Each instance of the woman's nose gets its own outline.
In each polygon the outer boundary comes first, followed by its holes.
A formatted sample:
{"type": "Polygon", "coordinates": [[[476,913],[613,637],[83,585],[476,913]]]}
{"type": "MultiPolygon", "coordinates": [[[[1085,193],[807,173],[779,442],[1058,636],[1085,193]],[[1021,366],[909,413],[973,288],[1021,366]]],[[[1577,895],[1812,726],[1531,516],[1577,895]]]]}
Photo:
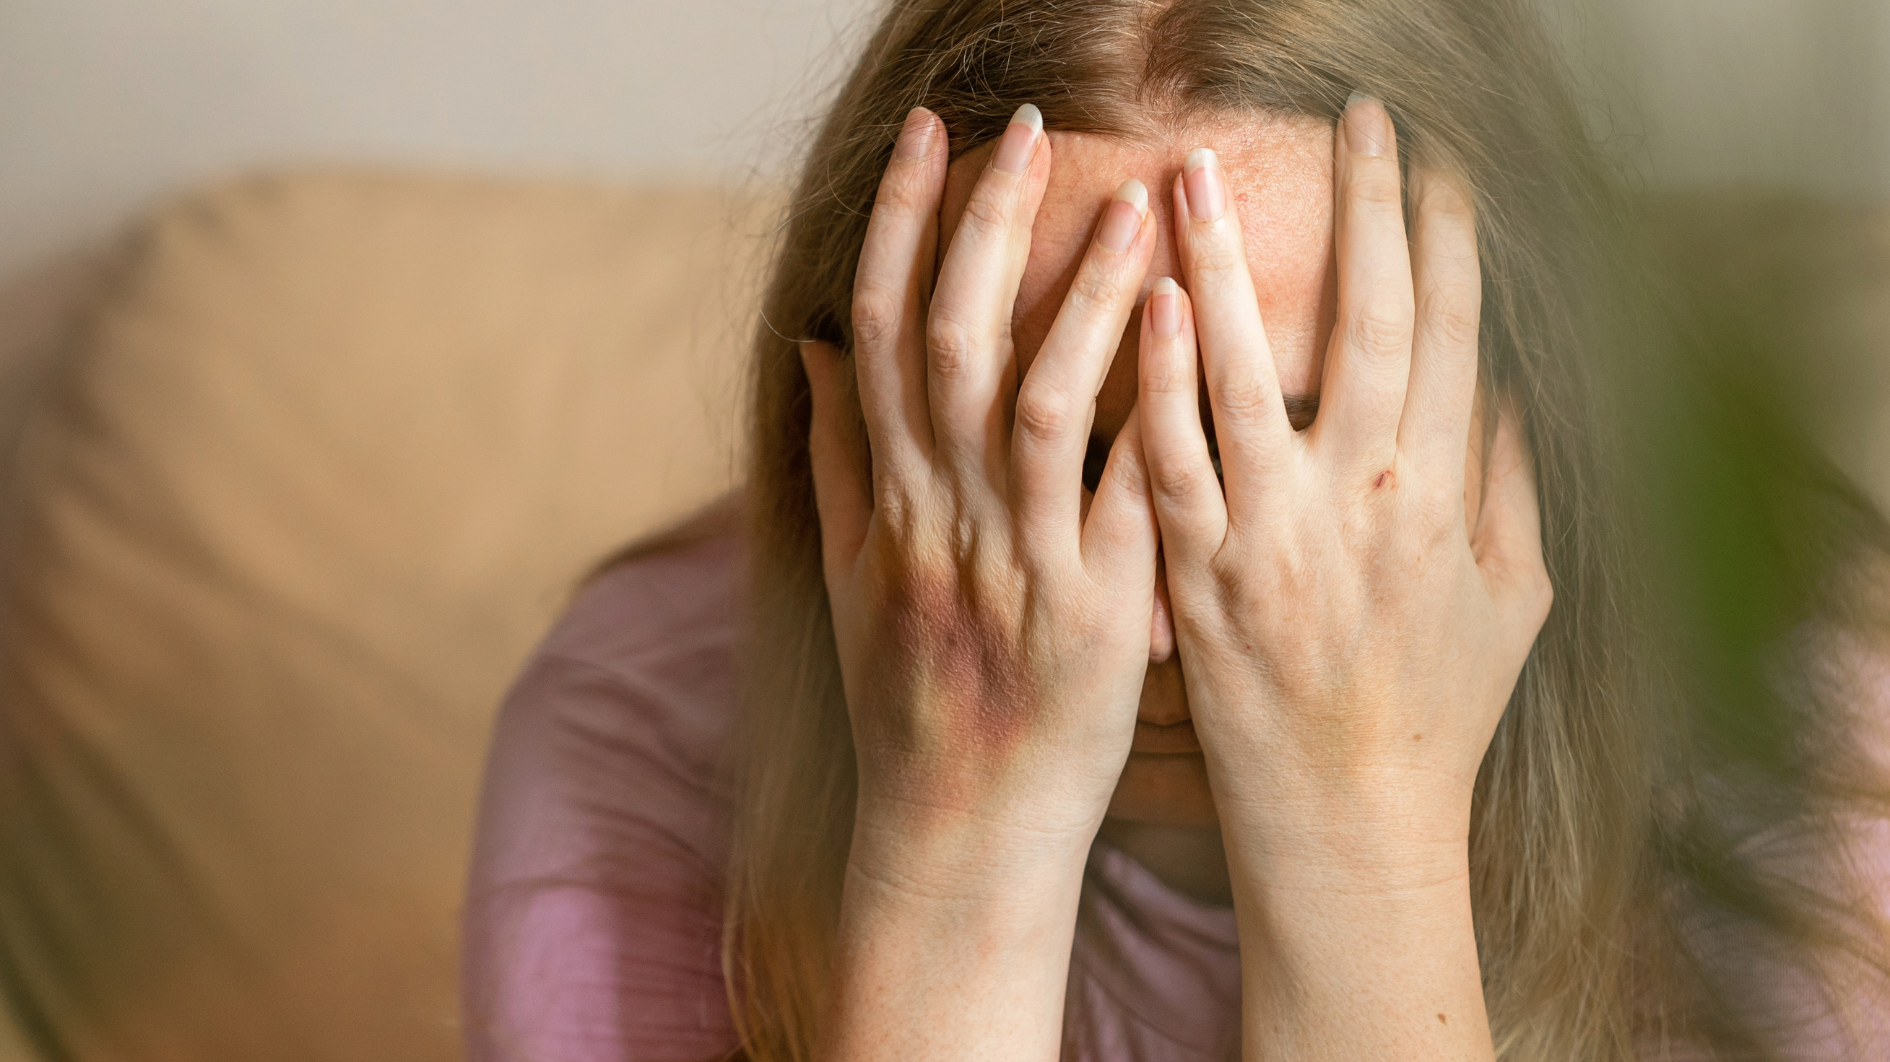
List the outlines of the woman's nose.
{"type": "Polygon", "coordinates": [[[1173,726],[1191,720],[1180,665],[1172,656],[1166,661],[1158,664],[1152,663],[1146,673],[1137,715],[1138,723],[1161,727],[1173,726]]]}

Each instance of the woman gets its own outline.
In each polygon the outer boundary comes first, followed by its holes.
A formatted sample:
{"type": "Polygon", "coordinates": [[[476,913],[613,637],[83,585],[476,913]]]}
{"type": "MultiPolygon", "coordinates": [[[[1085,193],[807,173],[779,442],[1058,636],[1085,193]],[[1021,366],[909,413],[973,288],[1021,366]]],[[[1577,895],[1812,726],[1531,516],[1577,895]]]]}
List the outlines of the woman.
{"type": "Polygon", "coordinates": [[[626,554],[592,584],[519,681],[496,731],[468,912],[467,1009],[473,1058],[1171,1057],[1622,1059],[1675,1053],[1851,1055],[1883,1046],[1881,904],[1869,893],[1883,774],[1869,751],[1882,611],[1864,588],[1883,542],[1875,518],[1790,455],[1726,463],[1701,443],[1721,420],[1691,392],[1706,341],[1658,326],[1610,188],[1525,10],[1508,0],[906,0],[891,7],[827,120],[795,196],[756,342],[752,464],[744,498],[626,554]],[[1742,540],[1785,485],[1793,516],[1742,540]]]}

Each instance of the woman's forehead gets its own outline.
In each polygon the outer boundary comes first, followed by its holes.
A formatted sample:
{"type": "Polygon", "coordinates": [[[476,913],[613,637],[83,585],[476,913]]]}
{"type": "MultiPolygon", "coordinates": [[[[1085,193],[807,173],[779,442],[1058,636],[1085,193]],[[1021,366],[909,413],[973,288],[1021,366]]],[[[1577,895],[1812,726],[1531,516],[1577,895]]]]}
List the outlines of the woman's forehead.
{"type": "MultiPolygon", "coordinates": [[[[1199,125],[1157,142],[1052,131],[1053,169],[1032,231],[1031,250],[1015,308],[1014,333],[1020,354],[1028,361],[1046,335],[1088,245],[1100,212],[1124,180],[1133,177],[1147,185],[1157,228],[1157,244],[1142,296],[1161,275],[1183,281],[1173,242],[1173,185],[1187,151],[1198,146],[1212,147],[1220,157],[1243,228],[1249,264],[1283,384],[1290,389],[1317,390],[1318,358],[1332,315],[1332,129],[1321,119],[1241,118],[1199,125]]],[[[987,145],[959,157],[950,168],[941,219],[941,255],[991,150],[987,145]]]]}

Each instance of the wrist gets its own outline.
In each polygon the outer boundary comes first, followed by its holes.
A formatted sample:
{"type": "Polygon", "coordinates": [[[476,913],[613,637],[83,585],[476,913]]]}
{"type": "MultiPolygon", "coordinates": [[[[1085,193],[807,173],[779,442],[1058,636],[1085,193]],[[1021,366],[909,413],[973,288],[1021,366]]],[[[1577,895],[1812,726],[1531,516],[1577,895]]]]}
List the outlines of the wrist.
{"type": "Polygon", "coordinates": [[[1274,821],[1262,827],[1247,825],[1243,817],[1223,817],[1221,826],[1231,872],[1270,889],[1334,888],[1348,895],[1433,891],[1469,879],[1467,832],[1449,824],[1416,824],[1403,820],[1347,820],[1334,815],[1301,824],[1274,821]]]}
{"type": "Polygon", "coordinates": [[[1405,777],[1357,774],[1337,778],[1338,771],[1293,770],[1283,763],[1269,763],[1265,771],[1224,771],[1210,760],[1209,770],[1231,870],[1262,882],[1279,881],[1286,887],[1324,885],[1352,892],[1407,890],[1467,877],[1471,786],[1439,785],[1436,778],[1415,786],[1405,777]]]}
{"type": "Polygon", "coordinates": [[[1230,883],[1237,908],[1259,914],[1268,924],[1279,923],[1290,937],[1294,932],[1329,933],[1349,922],[1382,933],[1400,925],[1424,932],[1441,925],[1468,924],[1471,892],[1467,858],[1433,854],[1386,853],[1379,861],[1359,858],[1313,860],[1253,859],[1249,853],[1229,851],[1230,883]]]}
{"type": "Polygon", "coordinates": [[[1247,1056],[1322,1059],[1392,1058],[1487,1059],[1493,1057],[1467,876],[1392,889],[1376,876],[1361,880],[1322,875],[1292,888],[1235,880],[1234,892],[1240,935],[1247,1056]],[[1369,1011],[1360,1012],[1361,1000],[1372,1000],[1369,1011]]]}
{"type": "Polygon", "coordinates": [[[1049,869],[1026,875],[1008,867],[998,871],[968,857],[965,865],[942,873],[938,867],[881,860],[849,859],[842,894],[842,940],[866,934],[891,942],[895,954],[923,963],[926,955],[945,951],[997,961],[1015,961],[1033,956],[1067,956],[1082,885],[1082,867],[1049,869]]]}
{"type": "Polygon", "coordinates": [[[1090,847],[1100,822],[1062,826],[1030,826],[1010,821],[1002,814],[981,814],[898,800],[874,799],[863,794],[857,808],[848,862],[849,888],[870,888],[876,894],[909,896],[923,903],[957,903],[1001,909],[1079,886],[1090,847]]]}
{"type": "Polygon", "coordinates": [[[947,827],[935,821],[915,832],[907,822],[858,817],[843,890],[822,1056],[838,1060],[862,1058],[1056,1057],[1084,862],[1062,851],[1062,843],[1031,844],[1027,838],[993,836],[994,845],[980,845],[977,822],[947,827]]]}
{"type": "Polygon", "coordinates": [[[1473,917],[1467,859],[1428,849],[1420,854],[1393,849],[1341,858],[1252,860],[1250,853],[1230,854],[1230,873],[1239,928],[1249,1057],[1364,1058],[1489,1058],[1492,1054],[1473,917]],[[1359,1000],[1374,1000],[1371,1017],[1361,1020],[1359,1000]]]}

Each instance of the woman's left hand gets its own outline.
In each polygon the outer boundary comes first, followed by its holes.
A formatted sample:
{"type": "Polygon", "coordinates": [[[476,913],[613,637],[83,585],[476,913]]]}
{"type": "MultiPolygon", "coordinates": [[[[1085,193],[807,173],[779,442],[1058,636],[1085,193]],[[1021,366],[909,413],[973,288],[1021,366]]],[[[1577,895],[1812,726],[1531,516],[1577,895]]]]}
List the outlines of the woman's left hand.
{"type": "Polygon", "coordinates": [[[1140,343],[1140,414],[1185,685],[1227,845],[1246,960],[1249,1050],[1292,1057],[1460,1057],[1490,1053],[1468,907],[1467,840],[1471,794],[1480,762],[1550,604],[1532,475],[1513,412],[1499,415],[1488,479],[1467,479],[1476,412],[1480,283],[1472,210],[1450,180],[1414,172],[1415,234],[1407,243],[1393,125],[1380,105],[1364,99],[1350,105],[1335,137],[1339,310],[1314,423],[1301,434],[1289,424],[1227,186],[1211,153],[1195,153],[1175,187],[1177,237],[1192,298],[1163,284],[1149,300],[1140,343]],[[1225,483],[1217,481],[1197,400],[1197,339],[1225,483]],[[1385,1004],[1362,1018],[1354,1009],[1362,996],[1385,1004]]]}

